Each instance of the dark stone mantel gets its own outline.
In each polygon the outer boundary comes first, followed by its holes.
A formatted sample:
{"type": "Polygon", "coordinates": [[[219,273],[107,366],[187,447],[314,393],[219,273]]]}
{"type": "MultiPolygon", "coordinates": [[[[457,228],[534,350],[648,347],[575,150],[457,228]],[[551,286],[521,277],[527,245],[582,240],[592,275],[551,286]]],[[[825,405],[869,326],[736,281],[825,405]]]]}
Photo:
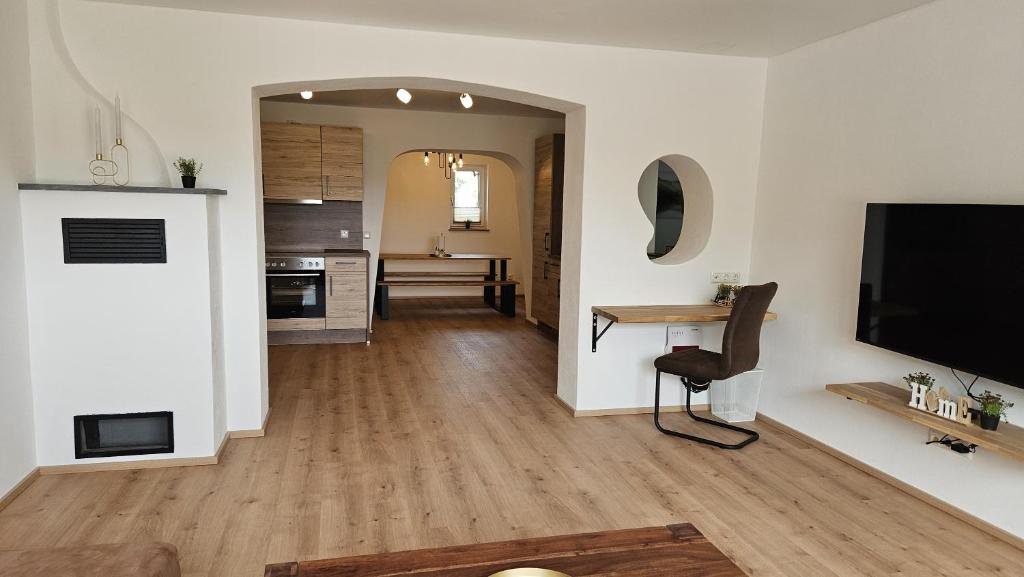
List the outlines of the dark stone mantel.
{"type": "Polygon", "coordinates": [[[35,183],[19,183],[18,190],[39,190],[62,191],[95,192],[147,193],[172,194],[219,195],[226,195],[227,191],[223,189],[205,188],[180,188],[145,186],[128,186],[83,184],[35,183]]]}

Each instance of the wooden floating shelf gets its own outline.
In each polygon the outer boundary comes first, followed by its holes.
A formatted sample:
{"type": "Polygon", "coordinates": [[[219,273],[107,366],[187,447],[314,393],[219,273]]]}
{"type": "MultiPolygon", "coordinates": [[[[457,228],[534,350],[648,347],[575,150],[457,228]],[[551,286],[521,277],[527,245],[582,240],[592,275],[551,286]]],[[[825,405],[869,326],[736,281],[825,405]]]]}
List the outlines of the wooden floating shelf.
{"type": "MultiPolygon", "coordinates": [[[[699,305],[654,305],[632,306],[592,306],[592,313],[618,323],[665,323],[688,322],[715,322],[728,321],[732,311],[732,307],[722,307],[710,304],[699,305]]],[[[777,314],[769,311],[765,316],[765,320],[777,320],[777,314]]]]}
{"type": "Polygon", "coordinates": [[[996,431],[985,430],[974,424],[967,426],[909,406],[910,390],[879,382],[862,382],[864,383],[826,384],[826,390],[836,394],[874,407],[937,431],[1011,458],[1024,461],[1024,428],[1005,423],[1001,423],[996,431]]]}

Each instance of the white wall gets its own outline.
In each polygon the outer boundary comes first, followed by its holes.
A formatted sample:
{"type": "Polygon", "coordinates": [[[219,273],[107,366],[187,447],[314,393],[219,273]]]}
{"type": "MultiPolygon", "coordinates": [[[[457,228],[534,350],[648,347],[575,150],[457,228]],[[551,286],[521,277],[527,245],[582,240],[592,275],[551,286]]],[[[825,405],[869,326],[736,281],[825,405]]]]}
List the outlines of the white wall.
{"type": "MultiPolygon", "coordinates": [[[[35,79],[78,75],[107,98],[120,91],[127,111],[152,139],[152,150],[166,162],[183,152],[207,163],[202,181],[231,191],[221,208],[228,428],[258,428],[267,404],[260,279],[262,271],[260,206],[257,186],[255,87],[274,85],[293,92],[303,85],[319,89],[354,86],[334,79],[404,78],[422,86],[439,77],[483,95],[506,96],[511,88],[527,103],[544,106],[556,98],[567,115],[566,229],[563,249],[559,395],[583,409],[651,404],[652,359],[662,348],[664,327],[617,327],[607,334],[597,355],[590,352],[590,307],[595,304],[692,303],[711,298],[710,272],[717,270],[748,272],[766,64],[764,60],[490,38],[63,0],[56,17],[47,17],[50,1],[38,3],[32,29],[33,41],[66,43],[69,60],[33,58],[35,79]],[[653,229],[636,199],[636,179],[652,160],[671,153],[689,155],[705,168],[716,192],[712,238],[703,254],[682,266],[654,265],[644,254],[653,229]],[[459,54],[459,65],[424,54],[459,54]]],[[[88,158],[88,99],[49,81],[32,92],[47,118],[36,118],[40,177],[82,180],[80,158],[88,158]]],[[[152,152],[140,136],[137,153],[144,159],[152,152]]],[[[138,181],[159,180],[161,175],[146,173],[138,181]]]]}
{"type": "MultiPolygon", "coordinates": [[[[515,181],[515,205],[504,211],[513,210],[517,219],[514,225],[528,234],[518,236],[518,248],[508,247],[526,258],[531,258],[533,175],[535,139],[545,134],[564,132],[565,121],[552,118],[514,117],[458,113],[421,112],[265,101],[260,104],[261,118],[266,121],[284,122],[288,121],[359,127],[364,129],[364,187],[363,226],[372,236],[363,246],[372,253],[370,274],[375,275],[376,259],[386,238],[387,226],[396,226],[385,216],[386,204],[390,201],[394,214],[402,214],[390,197],[390,182],[393,160],[409,150],[461,150],[493,153],[507,163],[515,181]]],[[[522,288],[529,296],[531,267],[519,257],[512,267],[521,266],[516,276],[524,281],[522,288]]],[[[451,233],[450,242],[460,243],[459,237],[494,238],[490,232],[451,233]]],[[[413,246],[410,241],[393,238],[382,250],[396,252],[398,246],[413,246]]],[[[506,246],[511,233],[502,233],[501,246],[506,246]]],[[[429,250],[432,244],[424,248],[420,242],[415,251],[429,250]]],[[[429,229],[436,235],[437,225],[432,223],[429,229]]],[[[468,250],[472,244],[459,244],[468,250]]],[[[437,294],[430,290],[420,294],[437,294]]]]}
{"type": "MultiPolygon", "coordinates": [[[[771,60],[769,71],[752,271],[752,281],[778,281],[781,287],[773,307],[781,318],[765,330],[767,376],[761,396],[763,412],[916,487],[1019,536],[1024,536],[1024,501],[1018,498],[1022,477],[1021,464],[979,449],[972,462],[940,448],[924,446],[923,428],[824,392],[826,383],[879,380],[898,385],[900,376],[915,370],[928,370],[951,391],[960,390],[947,369],[854,342],[864,211],[866,202],[1021,203],[1024,199],[1024,65],[1024,4],[1016,0],[943,0],[771,60]]],[[[995,383],[980,382],[977,387],[1002,392],[1019,404],[1010,414],[1011,422],[1024,419],[1024,393],[995,383]]]]}
{"type": "Polygon", "coordinates": [[[4,414],[0,421],[0,439],[4,439],[0,457],[0,496],[4,495],[30,472],[36,463],[29,359],[25,272],[21,233],[22,229],[17,182],[33,179],[33,138],[26,0],[0,0],[0,88],[0,275],[4,279],[0,286],[0,371],[0,401],[4,414]]]}
{"type": "MultiPolygon", "coordinates": [[[[511,167],[501,160],[488,156],[465,154],[465,168],[482,166],[487,178],[487,230],[450,230],[452,215],[452,179],[445,178],[443,169],[438,168],[435,156],[430,166],[424,166],[422,152],[412,152],[397,157],[392,163],[389,171],[380,247],[382,253],[419,253],[432,251],[439,234],[444,234],[446,250],[453,253],[473,253],[498,254],[510,257],[508,268],[511,278],[522,279],[524,270],[532,268],[530,262],[523,259],[522,245],[529,247],[529,239],[523,239],[520,233],[519,203],[515,178],[511,167]]],[[[470,287],[395,287],[390,290],[390,296],[460,296],[481,295],[481,289],[470,287]]],[[[487,262],[465,263],[446,262],[442,266],[413,262],[393,262],[388,264],[388,271],[460,270],[479,271],[486,269],[487,262]]],[[[521,189],[526,196],[532,196],[532,181],[521,189]]],[[[521,284],[517,289],[519,294],[525,294],[521,284]]],[[[523,204],[530,206],[532,199],[527,198],[523,204]]],[[[532,226],[525,234],[531,234],[532,226]]]]}
{"type": "Polygon", "coordinates": [[[174,412],[175,453],[107,458],[103,460],[136,460],[213,455],[224,434],[218,413],[223,411],[216,368],[210,258],[208,199],[204,195],[103,192],[27,191],[21,193],[29,313],[31,355],[38,461],[41,466],[75,463],[72,422],[74,415],[166,411],[174,412]],[[166,220],[167,263],[157,264],[64,264],[61,218],[158,218],[166,220]]]}

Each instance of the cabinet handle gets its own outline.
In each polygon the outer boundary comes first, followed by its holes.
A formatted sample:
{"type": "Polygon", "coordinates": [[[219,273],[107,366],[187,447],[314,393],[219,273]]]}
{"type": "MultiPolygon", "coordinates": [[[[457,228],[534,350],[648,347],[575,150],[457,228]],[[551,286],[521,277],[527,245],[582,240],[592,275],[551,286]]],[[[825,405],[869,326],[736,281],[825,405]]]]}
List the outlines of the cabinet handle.
{"type": "Polygon", "coordinates": [[[323,190],[323,197],[327,197],[331,196],[330,187],[329,175],[325,175],[324,177],[323,190]]]}
{"type": "Polygon", "coordinates": [[[357,261],[353,260],[348,260],[344,261],[335,261],[334,264],[337,265],[341,265],[356,264],[357,261]]]}
{"type": "Polygon", "coordinates": [[[332,274],[329,278],[329,296],[333,296],[333,276],[332,274]]]}
{"type": "Polygon", "coordinates": [[[544,250],[549,252],[550,248],[550,242],[549,244],[551,234],[550,231],[545,233],[544,238],[544,250]]]}
{"type": "Polygon", "coordinates": [[[543,279],[548,279],[548,270],[549,264],[546,260],[543,267],[543,279]]]}

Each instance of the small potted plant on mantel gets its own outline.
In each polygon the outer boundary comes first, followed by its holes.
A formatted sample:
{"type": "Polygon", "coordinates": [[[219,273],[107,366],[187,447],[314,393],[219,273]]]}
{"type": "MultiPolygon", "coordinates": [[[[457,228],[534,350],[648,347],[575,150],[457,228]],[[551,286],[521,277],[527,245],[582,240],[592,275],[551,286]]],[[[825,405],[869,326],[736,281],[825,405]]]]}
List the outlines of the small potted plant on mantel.
{"type": "Polygon", "coordinates": [[[203,164],[198,162],[193,158],[187,158],[179,157],[173,164],[176,170],[180,173],[182,182],[183,188],[195,188],[196,178],[203,168],[203,164]]]}
{"type": "Polygon", "coordinates": [[[977,399],[981,406],[980,417],[980,425],[982,429],[995,431],[1001,419],[1006,421],[1006,413],[1008,409],[1014,406],[1014,403],[1008,401],[1002,398],[1001,394],[991,392],[987,390],[977,399]]]}
{"type": "Polygon", "coordinates": [[[907,385],[907,386],[912,388],[915,383],[929,390],[933,387],[935,380],[928,372],[917,372],[909,374],[903,378],[907,385]]]}

